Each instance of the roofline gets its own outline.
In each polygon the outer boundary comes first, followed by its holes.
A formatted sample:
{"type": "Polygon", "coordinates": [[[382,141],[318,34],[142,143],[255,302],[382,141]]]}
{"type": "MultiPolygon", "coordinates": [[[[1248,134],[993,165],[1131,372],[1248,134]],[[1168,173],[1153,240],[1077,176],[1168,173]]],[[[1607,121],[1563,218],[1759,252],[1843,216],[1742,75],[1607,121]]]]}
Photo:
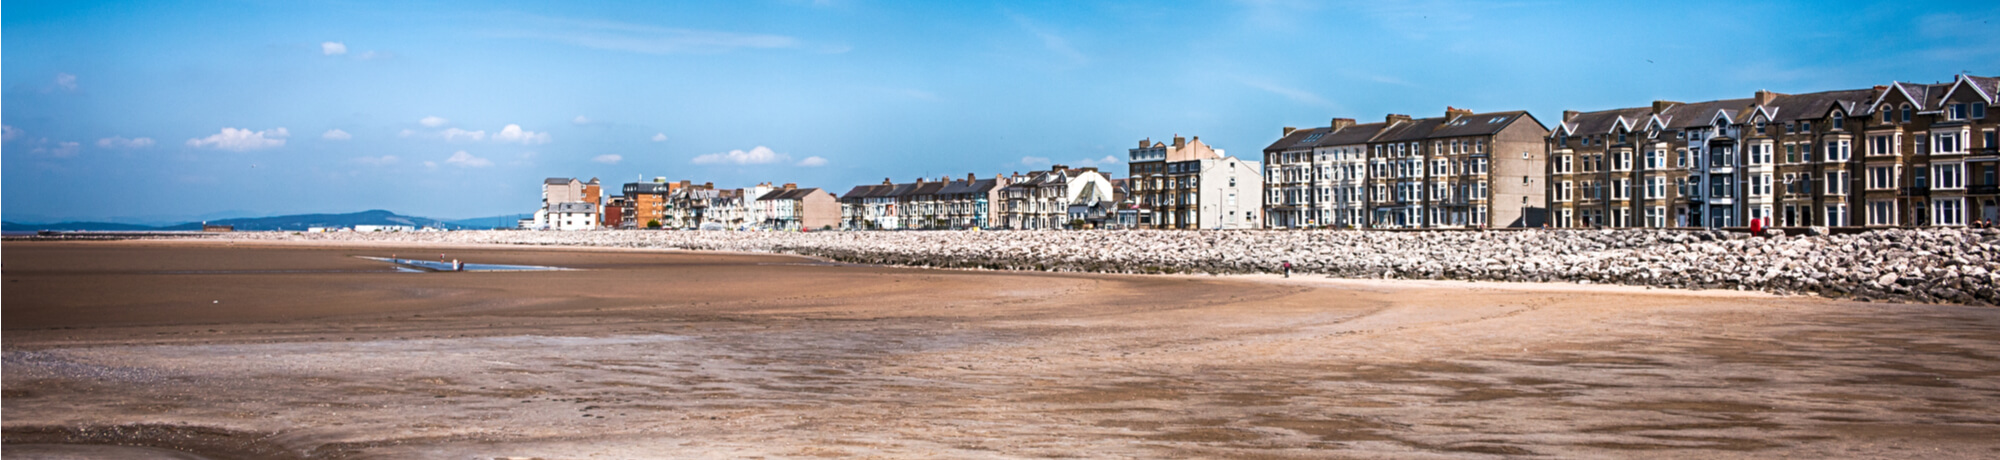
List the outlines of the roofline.
{"type": "Polygon", "coordinates": [[[1982,101],[1989,101],[1994,100],[1992,96],[1988,94],[1976,84],[1971,84],[1973,81],[1964,74],[1955,75],[1955,82],[1940,99],[1940,102],[1948,101],[1960,85],[1970,85],[1978,95],[1982,96],[1982,101]]]}
{"type": "MultiPolygon", "coordinates": [[[[1907,100],[1913,101],[1917,109],[1921,110],[1923,102],[1914,97],[1902,88],[1901,82],[1892,80],[1891,84],[1888,87],[1902,93],[1907,100]]],[[[1871,109],[1880,106],[1890,91],[1884,91],[1874,102],[1870,104],[1871,109]]]]}

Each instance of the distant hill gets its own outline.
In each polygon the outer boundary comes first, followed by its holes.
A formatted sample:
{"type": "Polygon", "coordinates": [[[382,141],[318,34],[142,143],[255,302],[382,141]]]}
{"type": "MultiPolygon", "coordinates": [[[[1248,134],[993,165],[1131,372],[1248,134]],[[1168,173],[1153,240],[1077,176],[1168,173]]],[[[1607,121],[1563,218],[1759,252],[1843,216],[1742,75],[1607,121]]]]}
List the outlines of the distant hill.
{"type": "MultiPolygon", "coordinates": [[[[206,223],[212,225],[229,225],[240,231],[265,231],[284,230],[301,231],[313,227],[351,227],[357,225],[406,225],[416,227],[434,227],[451,229],[492,228],[491,219],[479,225],[466,225],[429,218],[399,215],[385,210],[371,210],[356,213],[338,214],[312,214],[251,218],[212,220],[206,223]]],[[[48,224],[30,224],[5,222],[4,231],[73,230],[96,231],[150,231],[201,230],[203,222],[192,222],[158,227],[139,225],[97,222],[68,222],[48,224]]]]}

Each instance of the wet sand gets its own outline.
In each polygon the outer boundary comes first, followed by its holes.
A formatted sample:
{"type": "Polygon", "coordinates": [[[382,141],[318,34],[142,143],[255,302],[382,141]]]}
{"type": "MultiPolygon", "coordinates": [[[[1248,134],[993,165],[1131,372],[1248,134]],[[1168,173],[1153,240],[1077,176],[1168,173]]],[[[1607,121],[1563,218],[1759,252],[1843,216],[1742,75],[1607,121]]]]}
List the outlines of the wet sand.
{"type": "Polygon", "coordinates": [[[49,458],[139,445],[156,458],[667,458],[815,457],[972,458],[1065,457],[1476,458],[1524,455],[1637,458],[1972,458],[2000,454],[2000,308],[1862,303],[1753,294],[1566,285],[1332,280],[1322,278],[1086,275],[841,266],[787,256],[499,247],[411,247],[127,241],[123,242],[8,242],[4,249],[4,438],[9,458],[49,458]],[[550,272],[404,273],[358,256],[438,254],[473,262],[577,268],[550,272]]]}

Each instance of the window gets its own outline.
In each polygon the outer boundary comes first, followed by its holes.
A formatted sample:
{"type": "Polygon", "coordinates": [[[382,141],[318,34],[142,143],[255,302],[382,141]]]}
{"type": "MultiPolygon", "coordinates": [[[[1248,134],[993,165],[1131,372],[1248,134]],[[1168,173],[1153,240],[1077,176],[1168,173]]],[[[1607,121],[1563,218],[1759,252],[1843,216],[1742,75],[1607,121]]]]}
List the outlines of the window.
{"type": "Polygon", "coordinates": [[[1825,172],[1825,194],[1830,195],[1845,195],[1847,190],[1847,185],[1848,173],[1844,171],[1825,172]]]}
{"type": "Polygon", "coordinates": [[[1710,154],[1710,168],[1723,168],[1733,166],[1733,153],[1729,147],[1721,147],[1710,154]]]}
{"type": "Polygon", "coordinates": [[[1976,119],[1981,118],[1985,118],[1986,112],[1987,104],[1983,102],[1975,102],[1971,104],[1971,117],[1976,119]]]}
{"type": "Polygon", "coordinates": [[[1646,169],[1651,170],[1665,169],[1665,152],[1661,150],[1649,150],[1646,152],[1645,163],[1646,169]]]}
{"type": "Polygon", "coordinates": [[[1676,149],[1675,162],[1677,168],[1687,168],[1689,165],[1688,154],[1688,150],[1684,149],[1676,149]]]}
{"type": "Polygon", "coordinates": [[[1937,183],[1935,188],[1942,189],[1960,189],[1964,188],[1964,182],[1963,165],[1958,163],[1949,163],[1945,164],[1936,164],[1932,165],[1932,175],[1937,183]]]}
{"type": "Polygon", "coordinates": [[[1630,179],[1619,179],[1614,182],[1612,190],[1612,199],[1617,200],[1629,199],[1630,179]]]}
{"type": "Polygon", "coordinates": [[[1876,166],[1868,169],[1867,178],[1867,188],[1871,190],[1886,190],[1895,188],[1895,183],[1890,166],[1876,166]]]}
{"type": "Polygon", "coordinates": [[[1831,130],[1840,130],[1844,129],[1844,120],[1843,115],[1838,112],[1833,114],[1831,121],[1831,130]]]}
{"type": "Polygon", "coordinates": [[[1900,108],[1900,121],[1904,123],[1910,122],[1912,117],[1912,110],[1911,106],[1907,104],[1903,104],[1900,108]]]}
{"type": "Polygon", "coordinates": [[[1787,122],[1785,126],[1785,132],[1788,134],[1793,134],[1797,132],[1797,127],[1795,123],[1791,122],[1787,122]]]}
{"type": "Polygon", "coordinates": [[[1893,201],[1873,201],[1868,204],[1867,217],[1869,225],[1893,225],[1895,222],[1895,209],[1893,201]]]}
{"type": "Polygon", "coordinates": [[[1848,218],[1848,210],[1846,204],[1830,204],[1825,206],[1825,211],[1824,216],[1825,220],[1824,225],[1829,226],[1846,226],[1848,218]]]}
{"type": "Polygon", "coordinates": [[[1801,121],[1800,124],[1800,133],[1811,133],[1813,129],[1811,121],[1801,121]]]}
{"type": "Polygon", "coordinates": [[[1869,148],[1868,155],[1885,155],[1889,153],[1888,136],[1872,136],[1869,140],[1869,148]]]}
{"type": "Polygon", "coordinates": [[[1877,112],[1880,112],[1880,121],[1884,124],[1888,124],[1893,122],[1892,118],[1893,110],[1888,106],[1886,105],[1879,108],[1877,112]]]}
{"type": "Polygon", "coordinates": [[[1633,162],[1632,152],[1628,151],[1620,151],[1616,161],[1613,166],[1613,171],[1631,171],[1633,162]]]}
{"type": "Polygon", "coordinates": [[[1962,198],[1935,198],[1932,202],[1932,225],[1949,226],[1964,225],[1964,211],[1962,198]]]}
{"type": "Polygon", "coordinates": [[[1966,118],[1966,112],[1967,106],[1963,103],[1951,103],[1946,110],[1948,120],[1962,120],[1966,118]]]}
{"type": "Polygon", "coordinates": [[[1662,228],[1666,227],[1666,207],[1654,207],[1647,210],[1647,216],[1648,226],[1656,228],[1662,228]]]}
{"type": "Polygon", "coordinates": [[[1573,167],[1571,155],[1563,155],[1558,160],[1556,169],[1558,173],[1571,173],[1573,167]]]}
{"type": "Polygon", "coordinates": [[[1665,177],[1653,177],[1648,179],[1648,184],[1646,192],[1646,197],[1650,199],[1657,199],[1666,198],[1666,189],[1667,183],[1665,177]]]}
{"type": "Polygon", "coordinates": [[[1749,195],[1756,196],[1764,196],[1769,197],[1772,193],[1772,186],[1773,174],[1769,173],[1764,173],[1756,178],[1756,181],[1750,184],[1751,190],[1749,195]]]}
{"type": "Polygon", "coordinates": [[[1711,178],[1710,196],[1717,198],[1728,198],[1733,196],[1733,189],[1731,176],[1715,176],[1711,178]]]}
{"type": "Polygon", "coordinates": [[[1961,153],[1962,144],[1959,132],[1942,132],[1936,134],[1936,140],[1934,144],[1933,153],[1941,153],[1945,154],[1954,153],[1961,153]]]}
{"type": "Polygon", "coordinates": [[[1787,164],[1797,163],[1799,159],[1797,152],[1798,144],[1786,143],[1785,148],[1786,153],[1785,160],[1787,164]]]}
{"type": "Polygon", "coordinates": [[[1571,201],[1573,184],[1571,181],[1563,181],[1557,191],[1557,201],[1562,202],[1567,202],[1571,201]]]}
{"type": "Polygon", "coordinates": [[[1987,130],[1983,132],[1983,141],[1982,148],[1989,149],[1996,149],[1996,130],[1987,130]]]}
{"type": "Polygon", "coordinates": [[[1767,123],[1763,120],[1759,119],[1756,123],[1756,133],[1760,135],[1766,134],[1767,130],[1767,123]]]}

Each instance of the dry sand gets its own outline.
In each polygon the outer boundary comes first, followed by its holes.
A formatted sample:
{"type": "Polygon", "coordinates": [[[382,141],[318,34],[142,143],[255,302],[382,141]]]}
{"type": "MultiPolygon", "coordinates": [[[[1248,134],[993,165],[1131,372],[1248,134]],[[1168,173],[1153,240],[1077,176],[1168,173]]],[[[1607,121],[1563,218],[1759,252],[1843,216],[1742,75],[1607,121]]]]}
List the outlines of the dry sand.
{"type": "Polygon", "coordinates": [[[134,242],[8,242],[4,254],[4,437],[9,458],[327,458],[1050,457],[1473,458],[1519,455],[1639,458],[1974,458],[2000,454],[2000,308],[1860,303],[1754,294],[1567,285],[1332,280],[1306,276],[1182,277],[955,271],[845,266],[787,256],[491,247],[434,248],[138,241],[134,242]],[[557,272],[401,273],[357,256],[436,255],[472,262],[577,267],[557,272]]]}

